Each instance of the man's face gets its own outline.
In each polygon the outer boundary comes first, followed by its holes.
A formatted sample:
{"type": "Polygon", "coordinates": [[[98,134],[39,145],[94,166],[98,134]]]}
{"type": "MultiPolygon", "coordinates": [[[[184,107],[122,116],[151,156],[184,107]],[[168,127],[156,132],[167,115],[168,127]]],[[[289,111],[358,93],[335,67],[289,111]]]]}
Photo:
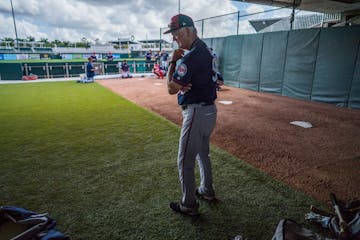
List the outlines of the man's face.
{"type": "Polygon", "coordinates": [[[173,37],[173,41],[176,41],[179,47],[180,48],[187,49],[187,32],[185,27],[178,29],[172,32],[171,33],[173,37]]]}

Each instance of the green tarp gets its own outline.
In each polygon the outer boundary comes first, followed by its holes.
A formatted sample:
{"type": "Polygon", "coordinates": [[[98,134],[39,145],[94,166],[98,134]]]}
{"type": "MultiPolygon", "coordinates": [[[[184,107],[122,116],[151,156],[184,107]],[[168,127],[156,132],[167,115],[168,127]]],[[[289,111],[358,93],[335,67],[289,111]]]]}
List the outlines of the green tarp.
{"type": "Polygon", "coordinates": [[[274,33],[264,34],[263,46],[260,76],[260,91],[263,92],[274,93],[281,94],[282,86],[284,75],[285,53],[286,55],[287,40],[288,32],[280,32],[274,33]]]}
{"type": "Polygon", "coordinates": [[[358,27],[353,28],[349,27],[343,27],[339,28],[328,28],[321,31],[319,43],[319,50],[318,50],[312,96],[312,100],[331,103],[341,106],[348,106],[350,91],[353,80],[354,72],[356,64],[358,48],[360,36],[360,28],[358,27]]]}
{"type": "Polygon", "coordinates": [[[313,82],[314,78],[314,73],[316,62],[316,56],[319,43],[319,39],[320,29],[310,29],[307,31],[293,31],[289,32],[288,39],[286,54],[286,61],[284,73],[283,87],[282,91],[282,95],[292,97],[309,100],[311,99],[311,95],[313,82]]]}
{"type": "Polygon", "coordinates": [[[219,68],[223,75],[227,85],[256,91],[273,93],[295,98],[330,103],[339,106],[360,109],[360,59],[359,54],[360,26],[346,26],[342,27],[307,29],[257,34],[230,36],[222,38],[205,39],[206,43],[215,50],[219,59],[219,68]]]}

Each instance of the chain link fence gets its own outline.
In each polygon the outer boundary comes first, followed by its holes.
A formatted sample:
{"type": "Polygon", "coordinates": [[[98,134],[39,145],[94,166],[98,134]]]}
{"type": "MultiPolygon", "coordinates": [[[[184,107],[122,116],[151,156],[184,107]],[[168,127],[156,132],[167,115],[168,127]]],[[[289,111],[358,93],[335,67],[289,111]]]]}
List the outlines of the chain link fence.
{"type": "MultiPolygon", "coordinates": [[[[306,12],[298,10],[294,11],[294,17],[292,22],[292,10],[288,7],[280,7],[274,9],[253,13],[240,12],[240,11],[222,15],[202,19],[194,21],[196,27],[200,38],[210,38],[223,37],[233,35],[252,34],[256,33],[280,31],[287,31],[293,29],[302,29],[318,27],[326,27],[330,25],[335,24],[341,20],[341,14],[336,13],[330,14],[316,13],[306,12]]],[[[164,27],[160,29],[160,39],[165,37],[165,40],[172,41],[171,35],[165,36],[162,34],[168,27],[164,27]]]]}

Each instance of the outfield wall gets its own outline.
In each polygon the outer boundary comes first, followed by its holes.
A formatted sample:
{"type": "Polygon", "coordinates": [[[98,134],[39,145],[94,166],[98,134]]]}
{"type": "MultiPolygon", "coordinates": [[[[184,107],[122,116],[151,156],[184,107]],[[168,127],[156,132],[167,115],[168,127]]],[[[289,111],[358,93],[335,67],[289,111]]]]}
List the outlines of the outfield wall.
{"type": "MultiPolygon", "coordinates": [[[[68,60],[79,59],[83,59],[87,60],[92,54],[93,53],[85,53],[87,54],[79,53],[62,53],[58,54],[52,53],[15,53],[17,52],[9,53],[1,53],[0,51],[0,64],[2,60],[8,61],[7,60],[15,61],[13,60],[38,60],[59,59],[68,60]]],[[[113,53],[113,59],[121,59],[134,57],[138,57],[139,55],[138,53],[128,54],[113,53]]],[[[95,54],[98,60],[99,59],[107,59],[107,54],[95,54]]]]}
{"type": "Polygon", "coordinates": [[[360,26],[348,26],[342,27],[310,29],[232,36],[221,38],[204,39],[206,43],[214,49],[218,57],[219,70],[223,73],[226,85],[262,92],[272,93],[300,99],[330,103],[339,106],[360,109],[360,56],[359,52],[360,32],[360,26]]]}
{"type": "MultiPolygon", "coordinates": [[[[22,76],[26,76],[31,74],[35,74],[40,78],[56,78],[77,77],[81,74],[85,74],[86,66],[87,62],[51,62],[7,63],[0,63],[0,80],[21,80],[22,76]]],[[[93,62],[94,66],[97,68],[96,73],[99,75],[109,75],[116,74],[120,73],[120,65],[122,61],[106,61],[104,62],[100,61],[98,62],[93,62]]],[[[152,71],[154,65],[154,61],[149,61],[127,60],[130,67],[130,72],[135,73],[148,73],[152,71]]]]}

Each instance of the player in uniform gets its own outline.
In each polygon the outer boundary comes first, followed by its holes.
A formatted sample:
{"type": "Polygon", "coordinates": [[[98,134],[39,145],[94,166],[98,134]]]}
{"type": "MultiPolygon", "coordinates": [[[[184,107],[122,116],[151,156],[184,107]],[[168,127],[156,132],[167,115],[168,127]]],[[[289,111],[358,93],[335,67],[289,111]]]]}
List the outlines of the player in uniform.
{"type": "Polygon", "coordinates": [[[163,50],[162,51],[162,52],[160,56],[161,56],[161,66],[163,70],[167,71],[168,65],[168,60],[169,54],[163,50]]]}
{"type": "Polygon", "coordinates": [[[93,60],[93,61],[97,61],[97,57],[95,52],[90,56],[93,60]]]}
{"type": "Polygon", "coordinates": [[[124,60],[122,64],[121,63],[121,68],[122,78],[131,78],[132,76],[130,74],[129,68],[130,68],[127,62],[127,60],[124,60]]]}
{"type": "Polygon", "coordinates": [[[110,51],[107,55],[107,61],[113,61],[114,58],[111,52],[110,51]]]}
{"type": "Polygon", "coordinates": [[[159,78],[163,79],[165,75],[165,70],[163,70],[157,62],[156,64],[155,62],[154,67],[152,71],[157,77],[158,78],[159,78]]]}
{"type": "Polygon", "coordinates": [[[183,121],[179,142],[178,157],[178,166],[179,178],[181,185],[182,197],[179,202],[171,202],[170,207],[173,211],[189,215],[197,215],[199,206],[196,198],[206,199],[210,201],[215,199],[215,192],[213,187],[212,170],[209,154],[209,149],[210,137],[216,122],[217,110],[214,102],[217,97],[216,88],[216,82],[213,81],[213,57],[210,50],[203,41],[198,38],[196,29],[193,21],[190,17],[180,14],[171,18],[170,29],[165,33],[171,33],[174,39],[178,44],[180,49],[175,50],[170,61],[167,86],[169,94],[177,94],[178,102],[182,109],[183,121]],[[194,171],[195,160],[197,158],[200,172],[200,186],[196,188],[195,176],[194,171]],[[185,55],[184,49],[188,50],[185,55]]]}
{"type": "Polygon", "coordinates": [[[218,70],[217,65],[217,61],[218,59],[216,54],[213,49],[214,48],[209,48],[210,52],[212,55],[213,61],[212,59],[213,65],[213,80],[216,84],[216,90],[219,91],[221,90],[221,85],[223,85],[224,81],[224,80],[221,74],[218,70]]]}
{"type": "Polygon", "coordinates": [[[93,62],[93,58],[89,56],[88,61],[86,68],[86,74],[87,78],[85,82],[94,82],[95,70],[96,70],[93,65],[92,62],[93,62]]]}

